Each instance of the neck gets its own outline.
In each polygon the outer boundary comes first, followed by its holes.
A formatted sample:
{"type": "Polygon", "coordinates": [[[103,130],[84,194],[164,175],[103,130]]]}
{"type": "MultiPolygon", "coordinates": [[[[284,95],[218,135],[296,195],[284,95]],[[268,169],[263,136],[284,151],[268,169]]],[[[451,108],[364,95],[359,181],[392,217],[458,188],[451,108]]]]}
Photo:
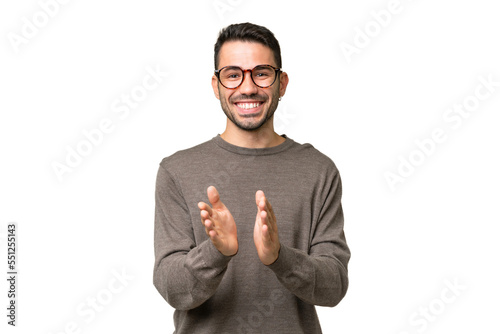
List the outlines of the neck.
{"type": "Polygon", "coordinates": [[[259,129],[251,131],[241,129],[236,126],[228,119],[225,131],[221,134],[221,138],[227,142],[236,146],[251,148],[266,148],[276,146],[284,142],[285,138],[279,135],[274,131],[272,119],[262,125],[259,129]]]}

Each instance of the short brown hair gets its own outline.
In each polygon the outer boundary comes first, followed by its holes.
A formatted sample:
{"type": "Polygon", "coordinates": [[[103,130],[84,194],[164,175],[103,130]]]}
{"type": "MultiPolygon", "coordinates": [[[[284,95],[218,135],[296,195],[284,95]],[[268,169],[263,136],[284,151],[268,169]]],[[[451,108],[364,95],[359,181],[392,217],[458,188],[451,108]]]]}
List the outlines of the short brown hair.
{"type": "Polygon", "coordinates": [[[276,64],[280,68],[282,67],[280,46],[278,41],[270,30],[265,27],[253,24],[248,22],[246,23],[232,24],[221,30],[214,48],[214,65],[216,70],[218,69],[219,61],[218,57],[221,48],[224,43],[230,41],[239,41],[256,42],[264,45],[268,47],[272,50],[276,64]]]}

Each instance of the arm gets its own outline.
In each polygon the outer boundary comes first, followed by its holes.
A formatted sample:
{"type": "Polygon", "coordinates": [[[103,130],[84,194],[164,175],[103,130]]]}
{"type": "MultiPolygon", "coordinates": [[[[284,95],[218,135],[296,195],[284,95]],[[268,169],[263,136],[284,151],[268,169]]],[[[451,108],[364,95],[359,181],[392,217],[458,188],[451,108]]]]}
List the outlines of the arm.
{"type": "Polygon", "coordinates": [[[164,166],[160,165],[156,182],[156,200],[154,237],[155,259],[153,278],[153,282],[158,291],[172,307],[181,310],[187,310],[199,306],[213,295],[222,279],[231,257],[223,255],[214,245],[209,238],[197,245],[194,236],[189,209],[173,176],[166,170],[164,166]]]}
{"type": "MultiPolygon", "coordinates": [[[[310,304],[325,306],[336,306],[346,294],[348,283],[347,264],[350,257],[350,252],[346,242],[343,230],[343,214],[341,204],[341,182],[339,174],[335,172],[329,179],[321,193],[323,201],[318,218],[311,230],[312,235],[308,253],[279,243],[277,227],[271,205],[265,200],[268,205],[259,204],[259,191],[257,195],[258,210],[256,228],[261,224],[264,231],[262,239],[269,240],[268,254],[272,254],[277,248],[280,254],[271,261],[267,260],[269,268],[274,272],[278,279],[285,287],[299,298],[310,304]],[[259,215],[264,222],[259,223],[259,215]]],[[[259,256],[265,265],[266,263],[263,249],[259,256]]],[[[256,244],[258,250],[266,247],[260,247],[256,244]]]]}

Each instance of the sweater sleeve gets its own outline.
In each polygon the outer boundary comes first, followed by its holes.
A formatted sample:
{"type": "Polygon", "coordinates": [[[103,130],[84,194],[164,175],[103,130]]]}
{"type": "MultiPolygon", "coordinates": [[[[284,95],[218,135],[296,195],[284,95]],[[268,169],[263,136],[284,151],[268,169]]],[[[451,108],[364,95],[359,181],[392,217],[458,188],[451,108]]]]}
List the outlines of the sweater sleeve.
{"type": "Polygon", "coordinates": [[[317,222],[313,225],[309,252],[302,251],[282,244],[278,259],[268,267],[274,272],[278,279],[285,287],[299,298],[310,304],[333,307],[341,301],[347,292],[348,284],[348,278],[347,265],[350,258],[350,251],[347,245],[343,229],[344,218],[341,203],[341,196],[342,190],[340,177],[337,170],[329,179],[324,186],[321,197],[323,201],[317,222]]]}
{"type": "Polygon", "coordinates": [[[154,242],[155,259],[153,277],[153,283],[159,292],[171,306],[179,310],[188,310],[199,306],[214,294],[222,279],[231,258],[220,253],[208,238],[204,241],[197,245],[195,239],[188,207],[175,179],[164,166],[160,165],[156,180],[154,242]]]}

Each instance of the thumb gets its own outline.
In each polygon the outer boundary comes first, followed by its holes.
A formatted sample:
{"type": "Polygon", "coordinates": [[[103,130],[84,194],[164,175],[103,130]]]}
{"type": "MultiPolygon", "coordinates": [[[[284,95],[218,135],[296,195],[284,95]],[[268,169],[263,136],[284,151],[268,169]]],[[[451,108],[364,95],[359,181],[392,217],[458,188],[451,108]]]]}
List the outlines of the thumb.
{"type": "Polygon", "coordinates": [[[225,206],[220,200],[220,196],[217,190],[214,186],[210,186],[207,188],[207,192],[208,198],[214,209],[223,209],[226,207],[225,206]]]}

